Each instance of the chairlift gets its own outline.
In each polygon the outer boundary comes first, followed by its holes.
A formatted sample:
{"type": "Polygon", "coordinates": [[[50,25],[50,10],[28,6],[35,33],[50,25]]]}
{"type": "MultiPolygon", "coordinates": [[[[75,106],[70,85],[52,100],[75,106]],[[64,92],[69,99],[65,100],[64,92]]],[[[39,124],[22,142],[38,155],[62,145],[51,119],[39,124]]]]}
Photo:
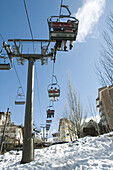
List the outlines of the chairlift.
{"type": "Polygon", "coordinates": [[[46,124],[46,127],[50,127],[51,125],[50,124],[46,124]]]}
{"type": "Polygon", "coordinates": [[[25,103],[25,95],[23,94],[22,87],[19,87],[17,94],[16,100],[15,101],[15,105],[24,105],[25,103]]]}
{"type": "Polygon", "coordinates": [[[52,16],[48,18],[49,32],[49,39],[52,40],[69,40],[76,41],[77,34],[78,30],[78,25],[79,21],[74,17],[69,16],[65,16],[61,15],[63,16],[52,16]],[[53,18],[56,18],[56,21],[53,21],[53,18]],[[63,20],[61,21],[62,20],[58,21],[59,18],[63,20]],[[71,22],[68,22],[69,21],[71,22]]]}
{"type": "Polygon", "coordinates": [[[51,84],[49,84],[48,89],[48,93],[50,101],[56,101],[56,97],[58,102],[58,99],[59,95],[60,97],[60,88],[57,82],[58,82],[56,77],[54,74],[53,77],[55,80],[55,82],[51,84]]]}
{"type": "MultiPolygon", "coordinates": [[[[52,41],[56,41],[54,48],[55,52],[56,55],[56,51],[68,51],[67,49],[63,48],[63,46],[65,42],[66,43],[69,39],[70,43],[72,41],[76,41],[76,39],[78,31],[78,27],[79,21],[75,17],[71,16],[71,12],[70,11],[66,5],[62,5],[62,1],[61,4],[60,12],[59,16],[52,16],[47,19],[48,24],[49,28],[49,40],[52,41]],[[67,15],[61,15],[61,8],[63,7],[67,9],[65,10],[67,10],[69,14],[67,15]],[[64,41],[64,43],[62,42],[64,41]]],[[[71,47],[70,48],[71,50],[71,47]]]]}
{"type": "Polygon", "coordinates": [[[49,131],[49,127],[46,127],[46,131],[48,132],[49,131]]]}
{"type": "Polygon", "coordinates": [[[54,119],[54,113],[55,111],[53,106],[48,106],[46,110],[47,114],[47,118],[52,118],[53,117],[54,119]]]}
{"type": "Polygon", "coordinates": [[[50,124],[46,124],[46,131],[48,131],[49,130],[51,125],[50,124]]]}
{"type": "Polygon", "coordinates": [[[49,38],[50,40],[54,40],[58,42],[61,40],[67,40],[65,41],[70,40],[75,41],[76,39],[77,34],[78,30],[78,26],[79,22],[78,19],[74,18],[76,17],[71,16],[71,13],[68,7],[69,6],[63,5],[61,5],[61,8],[63,8],[63,7],[67,9],[65,10],[67,10],[69,14],[67,15],[61,15],[61,12],[59,16],[52,16],[47,19],[48,24],[49,28],[49,38]]]}
{"type": "Polygon", "coordinates": [[[0,70],[11,70],[11,68],[12,68],[10,63],[6,63],[5,60],[7,57],[3,56],[0,56],[0,58],[3,58],[4,60],[4,62],[0,63],[0,70]]]}
{"type": "Polygon", "coordinates": [[[53,120],[50,119],[46,120],[46,123],[52,123],[52,121],[53,120]]]}
{"type": "Polygon", "coordinates": [[[7,63],[0,63],[0,70],[11,70],[11,68],[10,63],[5,64],[7,63]]]}

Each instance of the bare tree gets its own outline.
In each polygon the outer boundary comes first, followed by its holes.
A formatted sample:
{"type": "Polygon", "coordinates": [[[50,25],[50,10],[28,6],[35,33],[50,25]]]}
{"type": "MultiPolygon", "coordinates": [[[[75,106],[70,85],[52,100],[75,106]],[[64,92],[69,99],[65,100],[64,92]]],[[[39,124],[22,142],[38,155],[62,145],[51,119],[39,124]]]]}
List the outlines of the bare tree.
{"type": "Polygon", "coordinates": [[[96,70],[96,75],[97,73],[98,79],[99,81],[102,86],[108,85],[112,85],[113,83],[113,13],[110,13],[107,24],[108,26],[108,31],[106,31],[103,33],[104,41],[105,39],[105,44],[102,48],[101,56],[95,66],[96,70]]]}
{"type": "Polygon", "coordinates": [[[77,136],[79,138],[81,135],[81,129],[85,121],[87,116],[86,113],[83,113],[83,109],[80,102],[80,98],[77,94],[74,88],[73,90],[72,87],[71,82],[68,78],[68,105],[65,106],[65,111],[70,122],[71,122],[69,126],[69,133],[74,136],[77,136]]]}

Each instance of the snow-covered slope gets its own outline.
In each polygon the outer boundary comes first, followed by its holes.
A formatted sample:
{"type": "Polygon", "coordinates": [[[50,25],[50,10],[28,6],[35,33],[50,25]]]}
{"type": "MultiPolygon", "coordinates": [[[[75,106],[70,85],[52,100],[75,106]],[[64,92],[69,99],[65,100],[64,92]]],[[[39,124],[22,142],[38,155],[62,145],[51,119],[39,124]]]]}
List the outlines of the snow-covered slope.
{"type": "Polygon", "coordinates": [[[27,164],[20,164],[21,159],[22,155],[22,151],[16,152],[18,151],[12,151],[8,152],[3,155],[0,156],[0,169],[5,170],[3,169],[8,169],[19,170],[23,169],[36,170],[34,169],[45,170],[86,170],[113,170],[113,133],[108,134],[98,137],[87,137],[80,139],[77,141],[73,143],[60,144],[54,145],[44,149],[36,149],[35,152],[35,160],[27,164]]]}

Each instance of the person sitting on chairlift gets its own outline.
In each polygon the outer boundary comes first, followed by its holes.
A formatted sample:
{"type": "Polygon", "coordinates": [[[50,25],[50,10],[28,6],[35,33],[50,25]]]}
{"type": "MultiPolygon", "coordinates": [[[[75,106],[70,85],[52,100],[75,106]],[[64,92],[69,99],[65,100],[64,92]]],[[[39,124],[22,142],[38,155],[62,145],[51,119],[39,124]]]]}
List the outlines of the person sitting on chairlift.
{"type": "MultiPolygon", "coordinates": [[[[53,93],[53,88],[52,86],[49,92],[49,93],[53,93]]],[[[49,97],[49,101],[51,101],[51,97],[49,97]]]]}
{"type": "MultiPolygon", "coordinates": [[[[64,40],[64,51],[67,51],[67,40],[64,40]]],[[[71,50],[73,47],[73,41],[71,39],[70,42],[69,49],[71,50]]],[[[73,32],[72,28],[71,30],[64,30],[67,31],[73,32]]],[[[73,22],[71,20],[67,20],[67,22],[73,22]]]]}
{"type": "MultiPolygon", "coordinates": [[[[55,93],[58,93],[58,90],[55,86],[55,93]]],[[[57,97],[57,102],[58,100],[58,95],[57,97]]]]}
{"type": "MultiPolygon", "coordinates": [[[[55,45],[58,50],[60,50],[62,45],[62,40],[56,40],[56,44],[55,45]]],[[[61,31],[61,28],[54,28],[54,31],[61,31]]],[[[58,18],[56,22],[59,22],[59,20],[58,18]]]]}

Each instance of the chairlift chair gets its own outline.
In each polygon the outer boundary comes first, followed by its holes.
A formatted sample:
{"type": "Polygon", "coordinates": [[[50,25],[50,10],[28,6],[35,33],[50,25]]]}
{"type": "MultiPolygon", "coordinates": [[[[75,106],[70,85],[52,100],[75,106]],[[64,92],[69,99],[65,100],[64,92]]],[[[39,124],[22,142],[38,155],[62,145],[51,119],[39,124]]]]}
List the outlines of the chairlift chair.
{"type": "Polygon", "coordinates": [[[24,105],[25,103],[24,99],[23,101],[19,100],[15,100],[15,105],[24,105]]]}
{"type": "Polygon", "coordinates": [[[6,61],[7,57],[3,56],[0,56],[1,59],[4,59],[4,62],[0,62],[0,70],[11,70],[11,64],[10,63],[6,63],[6,61]]]}
{"type": "Polygon", "coordinates": [[[7,63],[0,63],[0,70],[11,70],[11,68],[10,63],[5,64],[7,63]]]}
{"type": "Polygon", "coordinates": [[[51,125],[50,124],[46,124],[46,127],[50,127],[51,125]]]}
{"type": "Polygon", "coordinates": [[[49,127],[46,127],[46,131],[48,132],[49,131],[49,127]]]}
{"type": "Polygon", "coordinates": [[[2,53],[4,48],[5,48],[5,49],[7,53],[8,54],[12,53],[11,47],[10,46],[5,43],[7,42],[3,42],[3,45],[1,50],[0,51],[0,59],[4,59],[4,62],[0,62],[0,70],[11,70],[12,66],[11,68],[12,64],[12,58],[10,57],[6,57],[5,54],[2,53]],[[9,58],[10,62],[7,63],[6,60],[7,59],[9,58]]]}
{"type": "Polygon", "coordinates": [[[48,131],[49,130],[51,125],[50,124],[46,124],[46,130],[48,131]]]}
{"type": "Polygon", "coordinates": [[[55,80],[55,82],[51,84],[49,84],[48,89],[48,94],[51,102],[52,101],[56,101],[55,98],[56,96],[58,101],[58,97],[60,96],[60,87],[59,87],[57,79],[55,75],[53,75],[53,77],[55,80]]]}
{"type": "Polygon", "coordinates": [[[55,111],[53,106],[48,106],[46,110],[47,114],[47,118],[52,118],[53,117],[54,119],[54,113],[55,111]]]}
{"type": "Polygon", "coordinates": [[[61,40],[67,40],[65,41],[69,40],[76,41],[77,34],[78,30],[78,25],[79,21],[74,17],[62,15],[60,16],[52,16],[47,19],[49,28],[49,39],[52,40],[56,40],[54,41],[61,40]],[[69,20],[72,22],[67,22],[69,20]],[[55,19],[56,17],[56,21],[54,21],[55,19]],[[57,21],[58,20],[60,21],[57,21]]]}
{"type": "Polygon", "coordinates": [[[16,100],[15,101],[15,105],[24,105],[25,103],[25,95],[23,93],[22,91],[21,93],[22,87],[19,87],[17,94],[16,100]]]}
{"type": "Polygon", "coordinates": [[[65,41],[70,40],[75,41],[76,39],[77,34],[78,30],[78,23],[79,23],[78,19],[75,19],[77,18],[71,16],[71,13],[68,7],[69,6],[64,5],[63,6],[61,1],[60,13],[59,16],[52,16],[47,19],[48,24],[49,28],[49,39],[52,40],[60,41],[61,40],[67,40],[65,41]],[[69,15],[62,15],[61,13],[61,9],[64,8],[67,10],[68,14],[69,15]],[[71,22],[68,22],[69,21],[71,22]]]}

